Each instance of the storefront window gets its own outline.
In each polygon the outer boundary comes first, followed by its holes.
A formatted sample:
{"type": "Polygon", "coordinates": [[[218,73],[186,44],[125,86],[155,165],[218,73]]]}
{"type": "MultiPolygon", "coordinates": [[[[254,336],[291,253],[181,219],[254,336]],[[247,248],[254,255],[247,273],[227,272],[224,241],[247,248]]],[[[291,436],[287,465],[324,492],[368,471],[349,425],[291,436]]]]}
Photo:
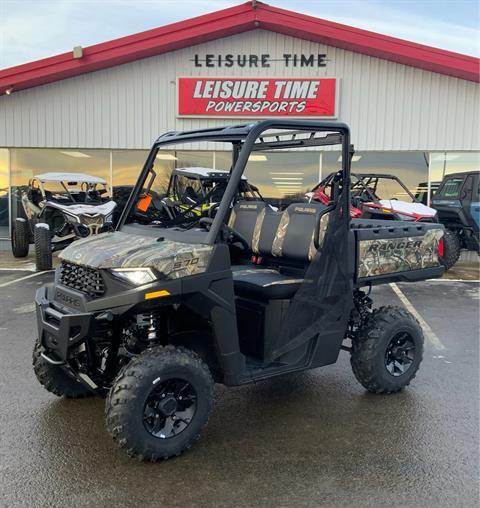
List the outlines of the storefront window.
{"type": "Polygon", "coordinates": [[[36,175],[50,172],[83,173],[104,178],[108,183],[110,179],[110,150],[90,150],[64,149],[60,150],[46,149],[11,149],[11,183],[12,219],[24,216],[21,200],[21,194],[26,188],[30,179],[36,175]]]}
{"type": "Polygon", "coordinates": [[[231,151],[215,151],[215,163],[214,167],[219,170],[230,171],[232,164],[233,157],[231,151]]]}
{"type": "Polygon", "coordinates": [[[112,150],[112,185],[114,188],[118,186],[133,186],[136,181],[141,170],[147,158],[149,152],[145,150],[112,150]]]}
{"type": "MultiPolygon", "coordinates": [[[[390,174],[398,177],[410,191],[414,196],[420,186],[427,185],[428,177],[428,154],[423,152],[358,152],[353,156],[352,163],[352,173],[359,173],[390,174]]],[[[410,197],[407,194],[397,182],[390,180],[384,180],[379,182],[378,195],[383,198],[395,198],[399,200],[409,201],[410,197]]],[[[340,152],[325,152],[323,157],[322,172],[323,178],[336,169],[341,159],[340,152]]]]}
{"type": "Polygon", "coordinates": [[[8,149],[0,149],[0,239],[8,238],[9,234],[8,219],[9,221],[9,208],[8,204],[9,196],[9,184],[8,161],[8,149]]]}
{"type": "Polygon", "coordinates": [[[430,155],[431,173],[431,183],[440,183],[445,175],[459,172],[480,171],[480,152],[435,152],[430,155]]]}
{"type": "Polygon", "coordinates": [[[176,160],[175,167],[200,167],[213,168],[213,151],[176,151],[175,154],[176,160]]]}
{"type": "Polygon", "coordinates": [[[275,152],[258,152],[251,154],[244,174],[250,183],[256,186],[266,200],[280,204],[290,201],[302,200],[307,192],[318,183],[319,179],[320,162],[321,152],[305,151],[296,151],[284,152],[279,151],[275,152]]]}

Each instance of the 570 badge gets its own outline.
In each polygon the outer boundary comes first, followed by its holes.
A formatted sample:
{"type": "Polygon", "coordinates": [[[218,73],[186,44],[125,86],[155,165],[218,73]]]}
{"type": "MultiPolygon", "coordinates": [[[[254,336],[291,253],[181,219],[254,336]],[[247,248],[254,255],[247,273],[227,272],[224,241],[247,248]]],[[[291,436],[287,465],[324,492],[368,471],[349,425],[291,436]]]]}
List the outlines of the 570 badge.
{"type": "Polygon", "coordinates": [[[187,259],[179,261],[176,261],[173,266],[174,271],[182,269],[193,266],[198,265],[200,257],[195,257],[193,258],[187,259]]]}

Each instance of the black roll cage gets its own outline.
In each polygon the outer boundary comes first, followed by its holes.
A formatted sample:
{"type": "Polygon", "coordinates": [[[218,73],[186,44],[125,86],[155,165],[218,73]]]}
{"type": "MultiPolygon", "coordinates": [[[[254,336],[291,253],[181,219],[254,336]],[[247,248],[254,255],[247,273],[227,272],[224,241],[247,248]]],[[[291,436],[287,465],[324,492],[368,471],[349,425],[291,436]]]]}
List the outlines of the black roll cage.
{"type": "MultiPolygon", "coordinates": [[[[233,153],[232,168],[226,189],[210,229],[207,235],[205,243],[212,245],[217,241],[230,208],[233,202],[250,154],[254,151],[321,146],[342,144],[342,167],[338,174],[338,182],[341,189],[343,202],[338,204],[348,211],[350,204],[350,173],[351,157],[354,152],[353,145],[350,145],[350,134],[348,126],[344,123],[328,121],[282,120],[265,120],[250,124],[222,127],[183,132],[167,132],[155,141],[115,229],[120,230],[123,226],[142,190],[146,179],[153,166],[156,155],[160,148],[172,144],[204,141],[232,143],[233,153]],[[288,131],[272,134],[263,134],[270,130],[288,131]],[[323,132],[330,133],[322,137],[315,137],[316,134],[323,132]],[[303,138],[297,137],[310,131],[310,136],[303,138]],[[280,139],[288,135],[290,139],[280,139]]],[[[350,214],[346,213],[342,215],[346,227],[349,227],[350,214]]]]}
{"type": "MultiPolygon", "coordinates": [[[[376,194],[379,179],[387,179],[392,180],[397,182],[412,200],[412,202],[416,202],[419,203],[419,201],[411,192],[406,186],[397,176],[389,174],[361,173],[352,173],[352,176],[358,180],[352,184],[352,189],[358,186],[362,187],[371,195],[370,189],[371,185],[375,194],[376,194]]],[[[374,195],[372,197],[373,201],[379,201],[374,195]]]]}
{"type": "MultiPolygon", "coordinates": [[[[350,187],[351,191],[361,188],[366,192],[373,202],[378,203],[378,199],[376,193],[379,179],[386,179],[396,181],[412,200],[412,202],[420,203],[420,202],[397,176],[391,174],[361,173],[351,173],[351,182],[350,187]],[[356,181],[352,181],[354,177],[356,181]]],[[[331,184],[336,173],[331,173],[315,186],[311,191],[312,193],[320,187],[325,187],[331,184]]]]}

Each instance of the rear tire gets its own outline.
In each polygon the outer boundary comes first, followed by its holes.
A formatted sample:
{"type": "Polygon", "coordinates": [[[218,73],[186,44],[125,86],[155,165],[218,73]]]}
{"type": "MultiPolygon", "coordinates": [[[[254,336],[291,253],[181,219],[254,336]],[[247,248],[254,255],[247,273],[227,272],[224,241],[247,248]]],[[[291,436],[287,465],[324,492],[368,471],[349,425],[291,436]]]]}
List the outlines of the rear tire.
{"type": "Polygon", "coordinates": [[[49,226],[44,223],[35,224],[34,237],[36,261],[36,265],[37,271],[46,271],[52,269],[52,251],[51,236],[49,226]]]}
{"type": "Polygon", "coordinates": [[[48,391],[59,397],[74,399],[82,398],[94,395],[89,390],[67,374],[58,366],[50,364],[41,357],[42,349],[37,339],[34,346],[32,362],[35,374],[40,384],[48,391]]]}
{"type": "Polygon", "coordinates": [[[13,224],[13,228],[11,242],[13,255],[17,258],[23,258],[27,256],[29,251],[29,228],[27,220],[21,218],[17,218],[13,224]]]}
{"type": "Polygon", "coordinates": [[[446,229],[443,237],[444,245],[444,255],[440,259],[441,264],[448,270],[455,265],[459,258],[461,249],[460,240],[457,234],[452,230],[446,229]]]}
{"type": "Polygon", "coordinates": [[[131,456],[141,460],[155,461],[179,455],[197,440],[210,415],[213,405],[213,391],[214,383],[207,365],[193,352],[183,347],[166,346],[149,349],[136,357],[120,371],[111,388],[106,404],[106,421],[107,429],[118,446],[131,456]]]}
{"type": "Polygon", "coordinates": [[[367,319],[359,331],[357,337],[353,340],[351,358],[351,365],[356,379],[369,391],[373,393],[394,393],[400,391],[410,383],[415,376],[422,360],[424,339],[422,330],[417,320],[408,312],[402,308],[390,306],[386,306],[375,310],[367,319]]]}

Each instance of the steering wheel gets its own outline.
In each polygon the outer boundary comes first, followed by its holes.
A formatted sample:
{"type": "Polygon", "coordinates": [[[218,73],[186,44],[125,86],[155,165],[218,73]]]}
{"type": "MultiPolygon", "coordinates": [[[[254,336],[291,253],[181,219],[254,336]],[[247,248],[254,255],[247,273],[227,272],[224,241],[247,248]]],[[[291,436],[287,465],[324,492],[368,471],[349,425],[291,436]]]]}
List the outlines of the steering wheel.
{"type": "MultiPolygon", "coordinates": [[[[250,253],[251,249],[246,239],[238,232],[229,226],[224,224],[222,229],[224,237],[228,244],[232,244],[239,243],[245,253],[250,253]]],[[[203,227],[209,231],[214,219],[208,217],[204,217],[199,220],[199,224],[203,227]]]]}

